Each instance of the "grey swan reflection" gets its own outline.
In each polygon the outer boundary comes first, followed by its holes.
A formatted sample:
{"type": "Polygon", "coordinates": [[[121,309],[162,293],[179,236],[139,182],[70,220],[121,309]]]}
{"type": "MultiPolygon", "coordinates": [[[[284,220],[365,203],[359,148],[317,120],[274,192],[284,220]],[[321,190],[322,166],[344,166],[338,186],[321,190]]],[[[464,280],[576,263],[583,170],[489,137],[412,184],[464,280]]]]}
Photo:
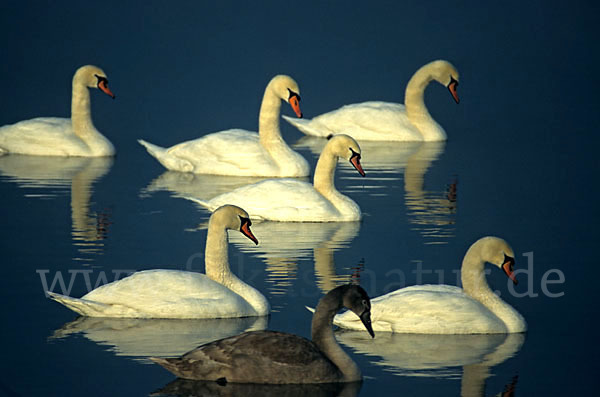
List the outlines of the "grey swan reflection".
{"type": "Polygon", "coordinates": [[[151,394],[151,396],[179,396],[191,397],[200,396],[204,397],[213,396],[229,396],[236,397],[240,396],[275,397],[303,397],[307,396],[316,397],[354,397],[358,395],[363,382],[332,383],[316,384],[250,384],[228,383],[224,384],[210,381],[205,381],[191,380],[178,378],[151,394]]]}
{"type": "Polygon", "coordinates": [[[492,369],[517,354],[524,343],[525,335],[520,333],[501,334],[453,335],[378,333],[378,337],[372,341],[364,332],[340,330],[336,334],[336,339],[342,344],[351,348],[354,352],[368,356],[373,364],[382,367],[385,371],[401,376],[430,377],[452,379],[461,379],[461,397],[477,397],[484,396],[486,379],[490,377],[492,369]]]}
{"type": "Polygon", "coordinates": [[[152,319],[130,318],[105,318],[80,316],[75,320],[64,325],[51,336],[49,340],[63,339],[75,334],[79,334],[112,352],[116,355],[128,357],[150,364],[148,357],[170,357],[182,354],[200,345],[244,332],[267,329],[268,317],[253,317],[218,319],[152,319]]]}
{"type": "Polygon", "coordinates": [[[370,335],[374,337],[370,317],[370,300],[365,291],[358,285],[348,284],[336,288],[326,294],[319,302],[313,316],[311,329],[312,341],[296,335],[272,331],[255,331],[216,341],[199,347],[178,358],[150,358],[180,378],[217,381],[222,384],[234,383],[285,384],[354,382],[362,380],[362,374],[357,364],[342,349],[335,339],[332,327],[333,316],[344,307],[354,312],[360,319],[370,335]]]}
{"type": "MultiPolygon", "coordinates": [[[[429,190],[425,188],[425,175],[434,162],[444,153],[446,143],[442,141],[438,142],[393,142],[359,141],[362,151],[362,163],[370,170],[370,176],[358,185],[349,182],[343,191],[347,193],[365,193],[373,197],[385,195],[389,195],[389,190],[399,186],[402,178],[398,175],[403,173],[404,199],[409,223],[423,236],[426,244],[446,244],[454,235],[457,204],[456,190],[457,182],[455,177],[448,181],[448,185],[441,189],[429,190]]],[[[293,148],[308,148],[314,155],[318,155],[327,141],[322,138],[306,136],[297,141],[293,148]]],[[[352,181],[356,179],[349,166],[342,163],[340,170],[341,178],[352,181]]]]}
{"type": "Polygon", "coordinates": [[[19,187],[27,191],[24,197],[35,197],[46,199],[57,197],[69,192],[71,197],[70,205],[71,209],[72,235],[74,242],[81,254],[101,253],[110,225],[110,213],[106,211],[96,213],[91,210],[92,204],[93,184],[108,173],[113,163],[112,157],[57,157],[13,155],[0,156],[0,178],[16,183],[19,187]]]}

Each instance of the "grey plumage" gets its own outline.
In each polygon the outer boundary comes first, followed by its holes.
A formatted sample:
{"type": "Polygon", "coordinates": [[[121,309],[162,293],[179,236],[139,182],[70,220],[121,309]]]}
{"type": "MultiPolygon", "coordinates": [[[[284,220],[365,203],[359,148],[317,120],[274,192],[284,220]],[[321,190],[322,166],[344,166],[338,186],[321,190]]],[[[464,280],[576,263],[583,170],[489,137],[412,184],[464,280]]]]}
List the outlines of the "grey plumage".
{"type": "Polygon", "coordinates": [[[323,297],[317,306],[312,323],[312,341],[296,335],[273,331],[259,331],[249,332],[203,345],[177,358],[150,358],[180,378],[225,382],[248,383],[285,384],[349,382],[361,380],[361,375],[355,363],[338,345],[333,335],[332,326],[333,316],[343,307],[347,307],[361,317],[366,328],[372,333],[370,322],[370,301],[365,291],[358,285],[346,285],[335,288],[323,297]]]}

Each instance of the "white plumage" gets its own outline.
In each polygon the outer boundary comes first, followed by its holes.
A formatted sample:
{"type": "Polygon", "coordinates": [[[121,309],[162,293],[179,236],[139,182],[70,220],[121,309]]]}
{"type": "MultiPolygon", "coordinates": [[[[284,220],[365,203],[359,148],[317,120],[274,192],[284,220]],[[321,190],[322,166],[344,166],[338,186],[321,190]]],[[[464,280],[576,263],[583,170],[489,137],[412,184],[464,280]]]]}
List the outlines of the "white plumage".
{"type": "Polygon", "coordinates": [[[72,88],[72,97],[71,118],[41,117],[23,121],[10,125],[0,127],[0,155],[9,153],[44,156],[75,156],[92,157],[113,156],[115,152],[114,147],[109,140],[105,137],[94,127],[91,116],[89,88],[99,88],[108,95],[114,97],[108,86],[106,75],[99,67],[88,65],[78,69],[73,77],[72,88]]]}
{"type": "Polygon", "coordinates": [[[349,159],[362,174],[362,169],[360,165],[360,148],[354,139],[345,135],[339,135],[331,138],[323,150],[316,167],[314,181],[315,185],[294,179],[270,179],[236,189],[231,192],[220,195],[208,201],[199,200],[191,197],[187,197],[212,211],[217,208],[227,203],[244,206],[252,219],[279,221],[312,222],[351,221],[359,220],[361,216],[360,208],[354,201],[338,192],[333,183],[333,177],[338,157],[349,159]]]}
{"type": "MultiPolygon", "coordinates": [[[[420,285],[403,288],[379,297],[372,299],[372,323],[374,331],[382,331],[404,333],[443,334],[476,334],[526,332],[527,327],[526,322],[520,314],[491,291],[486,281],[483,269],[485,262],[489,262],[502,268],[511,279],[516,282],[512,273],[513,251],[504,240],[494,237],[486,237],[479,240],[472,245],[465,256],[461,271],[464,289],[446,285],[420,285]]],[[[334,319],[334,324],[344,328],[360,330],[359,324],[352,317],[351,313],[340,313],[334,319]]]]}
{"type": "Polygon", "coordinates": [[[279,128],[279,119],[282,100],[291,104],[299,117],[301,117],[299,105],[299,89],[297,83],[289,76],[279,75],[274,77],[266,87],[260,111],[258,133],[239,129],[234,129],[212,133],[197,139],[184,142],[168,148],[163,148],[142,140],[138,140],[163,166],[170,170],[203,174],[253,176],[288,177],[300,177],[309,175],[309,167],[307,162],[301,155],[290,148],[282,138],[279,128]]]}
{"type": "Polygon", "coordinates": [[[405,95],[405,105],[385,102],[373,101],[343,106],[339,109],[320,115],[312,119],[296,120],[283,115],[284,119],[307,135],[326,137],[331,134],[345,133],[360,141],[365,140],[402,141],[440,141],[446,139],[446,134],[444,130],[430,115],[424,103],[424,92],[430,81],[435,80],[447,87],[458,104],[458,96],[456,89],[459,77],[455,68],[446,61],[438,60],[427,64],[420,68],[413,76],[407,85],[405,95]]]}
{"type": "Polygon", "coordinates": [[[81,315],[95,317],[177,318],[225,318],[268,315],[270,310],[268,302],[262,294],[232,274],[229,268],[227,249],[227,229],[238,229],[250,238],[255,239],[249,229],[248,215],[243,209],[233,206],[223,206],[212,215],[209,224],[206,247],[206,274],[173,270],[150,270],[137,272],[123,279],[102,286],[90,292],[81,298],[74,298],[50,292],[49,296],[81,315]]]}

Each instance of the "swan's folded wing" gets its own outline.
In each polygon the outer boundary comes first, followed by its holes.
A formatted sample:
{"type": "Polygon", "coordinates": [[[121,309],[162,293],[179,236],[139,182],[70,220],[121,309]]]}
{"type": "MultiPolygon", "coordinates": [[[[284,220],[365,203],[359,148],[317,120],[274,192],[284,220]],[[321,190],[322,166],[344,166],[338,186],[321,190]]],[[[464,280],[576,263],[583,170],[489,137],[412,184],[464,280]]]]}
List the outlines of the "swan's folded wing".
{"type": "Polygon", "coordinates": [[[220,173],[229,171],[236,174],[242,174],[245,169],[251,176],[253,169],[273,166],[268,155],[259,142],[259,137],[257,133],[239,129],[233,129],[225,131],[209,134],[201,138],[181,143],[172,147],[167,150],[168,154],[187,160],[196,166],[196,170],[203,170],[208,172],[213,168],[215,172],[220,173]]]}
{"type": "Polygon", "coordinates": [[[109,305],[123,306],[128,308],[128,317],[183,318],[221,318],[251,316],[256,315],[254,309],[241,297],[226,287],[199,273],[170,270],[149,270],[135,273],[130,276],[112,283],[104,285],[92,291],[83,297],[84,299],[109,305]]]}
{"type": "Polygon", "coordinates": [[[390,140],[392,136],[398,135],[398,140],[402,132],[404,140],[412,138],[417,141],[422,139],[421,135],[408,119],[404,105],[395,103],[371,101],[362,103],[347,105],[339,109],[319,116],[313,119],[311,124],[315,128],[329,130],[332,134],[345,133],[357,139],[376,140],[390,140]]]}
{"type": "Polygon", "coordinates": [[[0,127],[0,147],[9,152],[35,154],[37,153],[31,149],[38,145],[41,155],[65,155],[66,153],[61,147],[67,139],[70,144],[83,144],[73,133],[71,119],[67,118],[45,117],[30,119],[13,124],[0,127]]]}
{"type": "Polygon", "coordinates": [[[267,180],[239,188],[231,192],[216,197],[209,202],[212,209],[225,204],[237,205],[245,209],[253,219],[265,219],[283,221],[290,220],[301,221],[305,219],[314,220],[321,218],[330,219],[337,211],[333,205],[316,191],[311,184],[294,179],[283,178],[274,180],[267,180]]]}
{"type": "Polygon", "coordinates": [[[180,366],[197,373],[197,378],[210,379],[220,379],[237,382],[270,383],[303,383],[306,376],[313,380],[321,376],[325,380],[339,375],[338,371],[321,352],[314,343],[306,339],[295,335],[272,331],[254,331],[206,344],[182,356],[179,360],[180,366]]]}
{"type": "MultiPolygon", "coordinates": [[[[461,288],[443,285],[418,285],[397,290],[372,300],[372,323],[374,331],[387,331],[405,333],[448,334],[492,333],[505,328],[503,323],[488,309],[480,303],[464,293],[461,288]]],[[[336,316],[334,323],[344,328],[358,329],[353,318],[346,312],[336,316]]]]}

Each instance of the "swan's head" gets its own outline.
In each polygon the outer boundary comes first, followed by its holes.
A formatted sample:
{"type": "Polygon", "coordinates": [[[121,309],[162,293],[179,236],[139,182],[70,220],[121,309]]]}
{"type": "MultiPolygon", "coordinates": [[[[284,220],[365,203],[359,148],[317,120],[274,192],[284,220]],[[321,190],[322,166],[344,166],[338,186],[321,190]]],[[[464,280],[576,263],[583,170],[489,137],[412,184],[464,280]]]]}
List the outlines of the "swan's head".
{"type": "Polygon", "coordinates": [[[518,284],[514,272],[515,256],[512,249],[507,242],[500,238],[491,236],[479,239],[472,247],[479,246],[480,250],[481,259],[497,266],[503,270],[508,277],[512,280],[514,284],[518,284]]]}
{"type": "Polygon", "coordinates": [[[78,83],[90,88],[97,88],[114,99],[115,99],[115,96],[108,87],[108,80],[106,75],[103,70],[96,66],[91,65],[87,65],[79,68],[76,72],[73,79],[73,84],[78,83]]]}
{"type": "Polygon", "coordinates": [[[351,284],[337,288],[344,288],[343,297],[343,306],[355,313],[361,320],[363,324],[371,336],[374,337],[371,321],[371,306],[370,299],[365,290],[358,285],[351,284]]]}
{"type": "Polygon", "coordinates": [[[241,208],[233,205],[223,205],[215,210],[211,216],[209,222],[209,228],[213,225],[217,225],[226,229],[227,230],[237,230],[239,231],[251,240],[258,246],[258,241],[250,229],[251,223],[250,218],[247,212],[241,208]]]}
{"type": "Polygon", "coordinates": [[[361,157],[361,149],[357,142],[350,136],[343,134],[331,135],[328,137],[329,141],[326,146],[334,155],[348,160],[357,171],[364,177],[365,173],[362,168],[360,161],[361,157]]]}
{"type": "Polygon", "coordinates": [[[430,70],[431,75],[433,79],[437,81],[441,84],[447,87],[453,98],[458,105],[459,102],[459,97],[457,92],[457,88],[459,84],[459,74],[455,67],[447,61],[443,60],[438,60],[430,63],[425,66],[430,70]]]}
{"type": "Polygon", "coordinates": [[[303,117],[300,107],[300,92],[298,84],[289,76],[285,75],[278,75],[273,78],[269,84],[270,89],[281,99],[290,104],[290,105],[299,119],[303,117]]]}

